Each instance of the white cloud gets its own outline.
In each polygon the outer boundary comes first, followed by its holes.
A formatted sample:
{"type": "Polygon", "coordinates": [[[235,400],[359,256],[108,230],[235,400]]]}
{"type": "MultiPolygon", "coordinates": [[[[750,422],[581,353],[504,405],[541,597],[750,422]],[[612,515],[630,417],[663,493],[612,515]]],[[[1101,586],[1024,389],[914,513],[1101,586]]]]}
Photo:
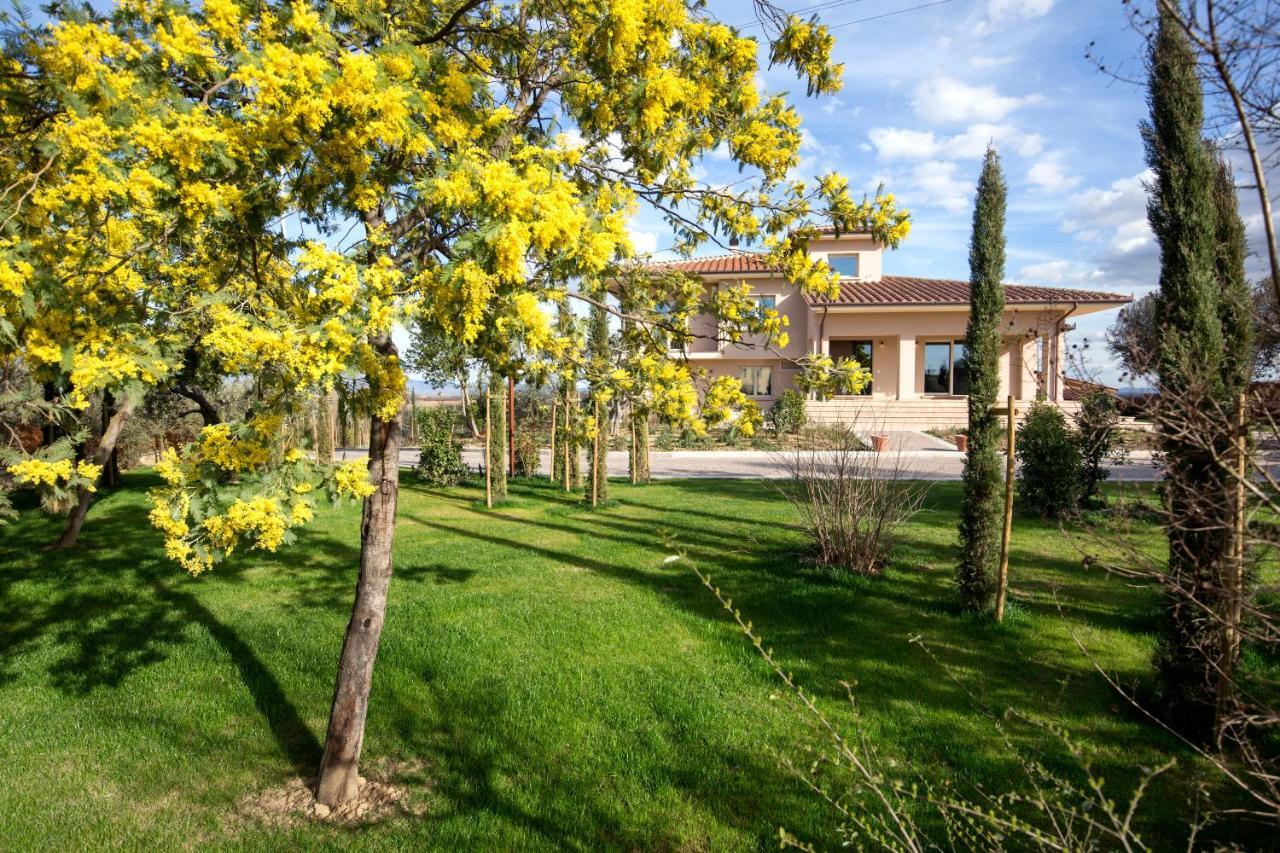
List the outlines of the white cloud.
{"type": "Polygon", "coordinates": [[[900,159],[923,159],[937,156],[939,149],[939,141],[933,132],[885,127],[878,127],[870,130],[868,135],[880,158],[885,160],[900,159]]]}
{"type": "Polygon", "coordinates": [[[990,0],[988,7],[988,19],[994,22],[1009,19],[1041,17],[1046,14],[1054,4],[1055,0],[990,0]]]}
{"type": "Polygon", "coordinates": [[[1159,252],[1147,220],[1145,183],[1153,176],[1147,171],[1128,177],[1119,179],[1106,186],[1089,188],[1070,197],[1062,226],[1064,232],[1075,235],[1089,256],[1089,263],[1096,269],[1098,280],[1108,288],[1125,292],[1139,292],[1150,288],[1157,282],[1159,269],[1159,252]]]}
{"type": "Polygon", "coordinates": [[[922,81],[917,88],[912,105],[917,115],[931,123],[954,123],[999,121],[1023,106],[1039,103],[1042,99],[1036,95],[1020,97],[1000,95],[992,86],[973,86],[947,76],[943,76],[922,81]]]}
{"type": "Polygon", "coordinates": [[[1147,220],[1147,197],[1145,183],[1153,177],[1149,170],[1130,177],[1116,180],[1106,187],[1088,189],[1072,197],[1069,203],[1068,214],[1063,224],[1063,231],[1080,235],[1084,239],[1104,243],[1112,253],[1124,255],[1154,246],[1154,239],[1147,220]]]}
{"type": "Polygon", "coordinates": [[[642,230],[633,230],[628,231],[634,249],[637,254],[651,254],[657,251],[658,243],[658,236],[655,232],[642,230]]]}
{"type": "Polygon", "coordinates": [[[1066,173],[1056,153],[1048,156],[1032,165],[1027,173],[1027,180],[1035,189],[1049,193],[1060,193],[1073,188],[1080,183],[1080,177],[1066,173]]]}
{"type": "Polygon", "coordinates": [[[1016,61],[1017,57],[1009,55],[1005,56],[975,56],[970,59],[970,66],[977,68],[986,68],[1004,66],[1012,63],[1016,61]]]}
{"type": "Polygon", "coordinates": [[[1102,284],[1103,272],[1093,265],[1059,259],[1054,259],[1021,266],[1016,275],[1016,281],[1031,283],[1045,283],[1055,285],[1068,285],[1087,288],[1095,288],[1102,284]]]}
{"type": "Polygon", "coordinates": [[[946,158],[967,159],[978,159],[984,154],[988,144],[993,143],[999,148],[1007,148],[1024,157],[1035,156],[1043,147],[1043,138],[1038,134],[1022,132],[1012,125],[981,123],[972,125],[963,132],[950,136],[939,136],[932,132],[888,127],[874,128],[868,134],[880,158],[886,160],[916,160],[946,158]]]}
{"type": "Polygon", "coordinates": [[[908,182],[908,190],[904,195],[924,196],[916,204],[936,205],[952,212],[968,209],[976,179],[970,180],[958,176],[959,167],[956,163],[944,161],[928,161],[917,166],[913,171],[908,182]]]}

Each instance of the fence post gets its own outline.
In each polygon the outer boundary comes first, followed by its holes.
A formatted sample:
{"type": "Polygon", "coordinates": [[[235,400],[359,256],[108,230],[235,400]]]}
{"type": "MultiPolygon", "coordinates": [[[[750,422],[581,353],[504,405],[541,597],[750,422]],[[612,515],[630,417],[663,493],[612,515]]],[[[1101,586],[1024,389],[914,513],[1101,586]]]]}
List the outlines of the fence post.
{"type": "Polygon", "coordinates": [[[1007,597],[1009,556],[1013,508],[1013,493],[1015,474],[1016,413],[1014,397],[1010,394],[1007,398],[1007,452],[1002,536],[995,610],[996,622],[1003,622],[1007,597]]]}
{"type": "Polygon", "coordinates": [[[549,459],[549,483],[554,484],[555,480],[556,448],[556,435],[558,427],[558,399],[553,397],[551,413],[551,417],[549,459]]]}

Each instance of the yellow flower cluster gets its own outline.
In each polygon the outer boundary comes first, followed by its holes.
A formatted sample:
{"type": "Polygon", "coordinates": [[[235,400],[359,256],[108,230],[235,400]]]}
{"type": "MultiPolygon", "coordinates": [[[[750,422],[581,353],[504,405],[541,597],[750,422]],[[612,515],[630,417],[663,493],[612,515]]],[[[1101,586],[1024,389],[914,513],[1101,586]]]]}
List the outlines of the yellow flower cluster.
{"type": "Polygon", "coordinates": [[[282,542],[290,521],[282,513],[280,504],[273,498],[261,496],[246,500],[236,500],[223,515],[212,516],[204,520],[201,525],[211,544],[229,556],[243,537],[251,537],[254,542],[253,547],[274,552],[282,542]]]}
{"type": "Polygon", "coordinates": [[[7,470],[19,484],[50,488],[68,485],[74,478],[90,491],[95,491],[97,482],[102,470],[100,466],[85,460],[75,462],[69,458],[51,461],[38,458],[29,458],[10,465],[7,470]]]}
{"type": "Polygon", "coordinates": [[[257,468],[267,463],[271,455],[271,448],[266,441],[246,438],[232,434],[230,424],[223,423],[204,427],[201,431],[197,444],[198,459],[226,472],[242,472],[257,468]]]}
{"type": "Polygon", "coordinates": [[[708,425],[714,426],[734,419],[741,434],[745,436],[752,436],[762,420],[758,405],[743,393],[740,379],[730,376],[719,376],[711,383],[703,399],[701,413],[702,417],[708,425]]]}
{"type": "Polygon", "coordinates": [[[367,465],[367,461],[358,459],[347,461],[336,467],[333,474],[334,481],[337,492],[341,495],[362,499],[372,494],[377,488],[369,481],[367,465]]]}

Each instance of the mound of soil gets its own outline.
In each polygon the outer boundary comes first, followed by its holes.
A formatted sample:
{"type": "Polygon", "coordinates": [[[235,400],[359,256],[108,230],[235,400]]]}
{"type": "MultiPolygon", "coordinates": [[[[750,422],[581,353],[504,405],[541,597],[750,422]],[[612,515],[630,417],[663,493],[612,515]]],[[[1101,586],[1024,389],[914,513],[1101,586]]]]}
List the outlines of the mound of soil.
{"type": "Polygon", "coordinates": [[[305,779],[296,777],[284,785],[243,797],[238,803],[238,812],[244,818],[267,826],[284,827],[308,820],[348,827],[376,823],[398,815],[421,815],[425,810],[415,799],[407,786],[392,784],[389,779],[405,775],[389,765],[374,770],[383,781],[361,777],[357,795],[333,810],[315,800],[316,777],[305,779]]]}

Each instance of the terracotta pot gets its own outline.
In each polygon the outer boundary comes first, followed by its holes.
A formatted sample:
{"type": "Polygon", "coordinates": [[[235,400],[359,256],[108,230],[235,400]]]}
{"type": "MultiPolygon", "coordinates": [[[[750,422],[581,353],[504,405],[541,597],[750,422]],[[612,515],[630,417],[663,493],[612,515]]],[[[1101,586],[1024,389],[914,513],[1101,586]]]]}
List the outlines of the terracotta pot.
{"type": "Polygon", "coordinates": [[[961,452],[967,452],[967,446],[968,438],[966,434],[955,434],[954,439],[957,450],[961,452]]]}
{"type": "Polygon", "coordinates": [[[889,446],[889,435],[875,435],[874,433],[871,437],[873,448],[877,453],[883,452],[887,450],[889,446]]]}

